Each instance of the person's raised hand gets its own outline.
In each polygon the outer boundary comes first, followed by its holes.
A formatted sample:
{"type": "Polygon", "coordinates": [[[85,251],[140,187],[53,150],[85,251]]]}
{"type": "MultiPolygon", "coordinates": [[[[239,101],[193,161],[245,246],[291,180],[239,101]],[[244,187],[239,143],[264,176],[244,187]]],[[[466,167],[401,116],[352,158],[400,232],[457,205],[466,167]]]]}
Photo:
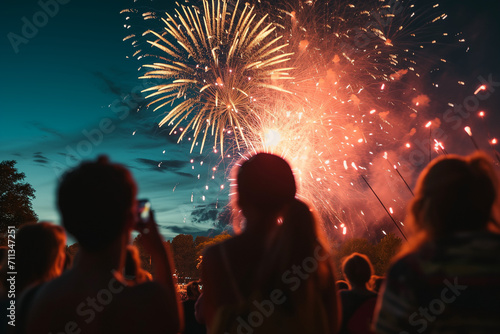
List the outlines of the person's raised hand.
{"type": "Polygon", "coordinates": [[[138,222],[135,227],[135,230],[139,232],[141,236],[140,238],[141,242],[141,245],[145,247],[147,251],[151,253],[159,250],[158,247],[163,248],[163,239],[159,231],[158,227],[156,223],[154,210],[151,210],[148,219],[145,221],[138,222]]]}

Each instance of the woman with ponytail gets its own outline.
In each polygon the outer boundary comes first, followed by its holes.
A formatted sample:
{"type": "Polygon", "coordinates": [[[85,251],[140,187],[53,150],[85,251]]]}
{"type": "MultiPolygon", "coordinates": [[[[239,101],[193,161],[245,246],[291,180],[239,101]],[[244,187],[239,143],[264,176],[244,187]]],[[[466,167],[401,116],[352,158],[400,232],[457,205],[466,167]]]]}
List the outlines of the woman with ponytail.
{"type": "Polygon", "coordinates": [[[334,268],[330,251],[318,227],[320,222],[308,205],[296,198],[296,186],[292,170],[286,161],[272,154],[259,153],[233,168],[233,188],[235,192],[232,198],[233,212],[244,218],[244,222],[235,218],[235,231],[242,231],[236,236],[207,250],[202,261],[203,295],[203,311],[209,333],[335,333],[338,328],[338,308],[335,289],[334,268]]]}
{"type": "Polygon", "coordinates": [[[499,181],[493,165],[486,154],[478,153],[465,157],[450,155],[436,159],[423,171],[417,183],[415,197],[408,207],[407,219],[415,231],[406,248],[389,270],[385,287],[379,300],[376,328],[378,333],[439,333],[500,333],[500,239],[498,219],[499,199],[498,193],[499,181]]]}

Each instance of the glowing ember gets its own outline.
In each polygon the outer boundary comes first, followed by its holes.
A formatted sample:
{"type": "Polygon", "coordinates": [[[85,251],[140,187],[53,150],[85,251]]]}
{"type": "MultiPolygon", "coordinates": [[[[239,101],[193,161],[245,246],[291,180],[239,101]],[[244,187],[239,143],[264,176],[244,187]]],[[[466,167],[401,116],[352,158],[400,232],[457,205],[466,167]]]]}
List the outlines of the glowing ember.
{"type": "Polygon", "coordinates": [[[474,93],[474,95],[476,95],[480,92],[485,90],[488,88],[484,85],[482,85],[478,87],[474,93]]]}

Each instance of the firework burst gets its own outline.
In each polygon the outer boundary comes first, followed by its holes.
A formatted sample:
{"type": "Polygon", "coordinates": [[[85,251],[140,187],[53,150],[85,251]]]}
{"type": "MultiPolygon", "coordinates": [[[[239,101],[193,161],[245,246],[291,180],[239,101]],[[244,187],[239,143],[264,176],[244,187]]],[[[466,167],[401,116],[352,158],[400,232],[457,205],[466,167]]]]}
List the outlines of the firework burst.
{"type": "Polygon", "coordinates": [[[253,7],[247,4],[242,6],[237,2],[233,10],[229,9],[227,3],[219,0],[205,1],[201,13],[197,8],[182,6],[176,9],[176,15],[166,14],[166,18],[161,18],[165,28],[160,32],[148,30],[145,34],[155,37],[147,42],[164,55],[154,55],[158,60],[151,64],[143,65],[150,70],[140,78],[145,79],[160,79],[164,82],[144,90],[151,93],[146,97],[154,100],[149,105],[155,105],[155,110],[174,106],[158,125],[173,125],[173,129],[186,122],[186,130],[180,135],[179,140],[190,130],[194,130],[192,151],[197,142],[197,137],[202,136],[200,151],[202,151],[208,134],[215,137],[214,144],[219,140],[222,153],[225,134],[232,133],[237,146],[246,141],[245,131],[250,127],[254,118],[253,102],[267,90],[286,92],[279,83],[284,80],[291,79],[288,73],[291,69],[283,66],[291,55],[282,50],[288,45],[282,43],[282,37],[274,35],[275,27],[270,23],[266,23],[266,15],[258,19],[253,7]]]}
{"type": "MultiPolygon", "coordinates": [[[[412,83],[420,77],[416,60],[423,46],[415,35],[416,27],[424,26],[422,18],[414,14],[414,5],[405,6],[398,0],[340,2],[331,0],[311,1],[289,0],[281,2],[255,1],[257,8],[247,4],[204,0],[202,8],[179,6],[175,15],[161,19],[163,29],[149,30],[144,35],[154,37],[147,42],[160,54],[141,54],[156,57],[158,61],[143,66],[150,70],[141,78],[165,81],[146,90],[156,110],[170,108],[160,125],[166,124],[179,131],[181,140],[190,131],[194,132],[191,150],[199,143],[196,138],[201,137],[201,152],[208,134],[219,141],[225,167],[234,164],[236,157],[259,151],[271,152],[282,156],[290,162],[299,184],[299,195],[313,203],[324,219],[326,229],[339,228],[343,234],[363,234],[385,216],[367,188],[368,180],[384,202],[391,201],[390,212],[403,212],[408,193],[401,195],[396,189],[402,185],[393,168],[387,169],[387,162],[382,156],[384,151],[396,151],[410,141],[421,121],[417,116],[426,103],[424,98],[409,102],[419,94],[412,83]]],[[[147,18],[158,14],[145,13],[147,18]]],[[[228,169],[223,168],[225,178],[228,169]]]]}

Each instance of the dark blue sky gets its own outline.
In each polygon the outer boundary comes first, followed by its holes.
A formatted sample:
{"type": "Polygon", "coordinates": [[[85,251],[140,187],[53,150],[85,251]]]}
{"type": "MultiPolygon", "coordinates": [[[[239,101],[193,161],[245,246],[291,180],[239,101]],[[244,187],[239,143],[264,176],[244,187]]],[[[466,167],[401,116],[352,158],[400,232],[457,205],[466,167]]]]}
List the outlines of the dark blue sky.
{"type": "Polygon", "coordinates": [[[174,138],[168,136],[167,130],[160,131],[156,125],[158,118],[147,110],[137,111],[145,102],[137,95],[144,87],[138,78],[137,63],[127,58],[133,51],[130,44],[122,41],[128,32],[124,29],[125,20],[120,11],[135,4],[131,1],[89,1],[73,0],[50,9],[57,13],[44,24],[44,14],[38,14],[42,9],[37,1],[24,0],[5,4],[1,14],[2,34],[1,47],[2,81],[1,85],[2,107],[0,127],[0,160],[13,159],[18,161],[17,168],[26,173],[27,180],[36,190],[36,198],[32,204],[40,219],[58,221],[54,196],[58,177],[63,170],[77,165],[80,160],[94,158],[100,154],[109,154],[111,159],[130,167],[139,185],[141,197],[150,198],[166,238],[170,238],[179,233],[207,234],[213,223],[216,203],[220,197],[219,208],[226,204],[227,192],[219,188],[224,181],[224,171],[216,172],[213,180],[209,157],[189,154],[189,145],[177,145],[174,138]],[[33,23],[33,16],[40,26],[36,32],[25,28],[24,17],[33,23]],[[200,166],[201,161],[209,162],[200,166]]]}
{"type": "MultiPolygon", "coordinates": [[[[28,182],[37,190],[33,205],[40,219],[59,222],[54,196],[58,177],[63,170],[76,165],[83,159],[95,158],[99,154],[109,154],[111,159],[130,167],[139,185],[141,197],[150,198],[165,237],[170,238],[179,233],[208,234],[214,223],[217,215],[227,203],[227,189],[226,172],[222,167],[214,173],[211,169],[219,158],[208,152],[203,155],[189,154],[189,143],[177,145],[166,129],[158,129],[159,115],[140,108],[145,102],[136,93],[144,88],[138,78],[138,63],[128,58],[134,50],[129,44],[121,40],[128,34],[124,26],[127,22],[119,12],[123,9],[141,5],[167,9],[174,1],[90,0],[66,0],[54,1],[19,0],[4,3],[0,16],[2,36],[0,61],[2,68],[1,87],[0,160],[18,160],[17,168],[26,173],[28,182]],[[44,10],[39,3],[57,3],[59,8],[49,7],[53,17],[40,13],[44,10]]],[[[492,77],[494,82],[500,81],[499,50],[499,28],[500,0],[458,1],[447,0],[440,5],[449,16],[438,29],[449,31],[453,38],[433,48],[421,62],[425,68],[420,89],[431,97],[431,110],[429,118],[442,117],[449,107],[447,103],[460,104],[482,83],[479,77],[492,77]],[[462,32],[466,43],[456,43],[457,32],[462,32]],[[446,65],[435,61],[440,58],[447,58],[446,65]],[[431,87],[430,82],[439,82],[440,88],[431,87]],[[441,71],[428,73],[439,64],[441,71]]],[[[500,99],[500,86],[492,87],[491,96],[480,104],[480,109],[487,111],[487,126],[473,114],[463,121],[476,129],[480,146],[486,149],[487,129],[498,137],[500,120],[498,108],[500,99]]],[[[469,140],[461,130],[450,129],[456,122],[443,123],[443,127],[452,139],[447,143],[449,152],[468,153],[472,150],[469,140]]]]}

